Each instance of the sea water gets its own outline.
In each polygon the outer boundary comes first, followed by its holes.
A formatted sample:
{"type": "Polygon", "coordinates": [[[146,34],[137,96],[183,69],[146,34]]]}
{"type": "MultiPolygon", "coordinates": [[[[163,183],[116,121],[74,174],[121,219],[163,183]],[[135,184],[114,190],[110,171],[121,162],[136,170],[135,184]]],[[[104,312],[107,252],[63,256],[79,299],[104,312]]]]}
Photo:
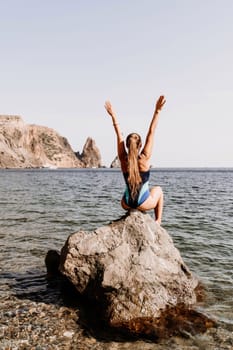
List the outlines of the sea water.
{"type": "MultiPolygon", "coordinates": [[[[42,276],[45,270],[44,257],[49,249],[60,250],[69,234],[81,230],[92,230],[108,223],[122,216],[124,212],[120,205],[120,200],[125,187],[122,175],[119,170],[104,169],[87,169],[53,170],[37,169],[39,170],[0,170],[0,288],[1,300],[12,291],[9,287],[14,279],[26,273],[33,275],[33,271],[41,271],[42,276]]],[[[157,169],[151,171],[150,184],[162,186],[165,200],[162,225],[172,237],[184,260],[191,270],[196,274],[203,284],[206,290],[206,299],[202,310],[209,315],[217,319],[221,326],[232,330],[233,326],[233,201],[232,197],[233,179],[233,169],[157,169]]],[[[46,282],[43,278],[34,282],[32,277],[23,287],[28,293],[40,290],[46,282]]],[[[153,211],[148,213],[153,216],[153,211]]]]}

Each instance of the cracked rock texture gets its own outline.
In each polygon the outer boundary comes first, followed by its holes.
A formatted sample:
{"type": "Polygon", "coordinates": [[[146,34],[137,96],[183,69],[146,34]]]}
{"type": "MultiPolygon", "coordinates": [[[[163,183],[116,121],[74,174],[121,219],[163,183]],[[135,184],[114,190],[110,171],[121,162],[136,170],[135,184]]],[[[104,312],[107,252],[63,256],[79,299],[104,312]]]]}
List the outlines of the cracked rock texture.
{"type": "Polygon", "coordinates": [[[164,317],[165,313],[173,308],[177,315],[177,307],[182,304],[182,310],[196,303],[196,294],[195,290],[198,285],[198,281],[183,261],[179,252],[174,245],[172,239],[166,231],[154,221],[150,215],[132,209],[126,216],[108,225],[99,228],[92,232],[80,231],[69,236],[61,252],[60,270],[73,284],[79,293],[86,296],[99,305],[102,317],[112,326],[116,327],[143,328],[145,332],[145,325],[164,317]]]}

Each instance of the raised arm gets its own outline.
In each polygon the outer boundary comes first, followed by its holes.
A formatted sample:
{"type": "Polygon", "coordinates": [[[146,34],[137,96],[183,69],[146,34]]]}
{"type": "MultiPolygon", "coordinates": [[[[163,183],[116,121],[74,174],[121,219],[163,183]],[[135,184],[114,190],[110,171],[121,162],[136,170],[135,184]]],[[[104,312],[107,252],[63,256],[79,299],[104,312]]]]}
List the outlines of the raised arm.
{"type": "Polygon", "coordinates": [[[113,124],[114,129],[116,133],[117,139],[117,144],[118,156],[120,160],[123,160],[125,157],[127,153],[125,149],[124,142],[124,141],[117,118],[115,113],[110,102],[111,101],[106,101],[105,104],[105,108],[109,115],[111,116],[113,124]]]}
{"type": "Polygon", "coordinates": [[[166,101],[164,97],[165,96],[160,96],[156,103],[155,109],[149,128],[146,139],[144,148],[143,149],[141,153],[143,155],[148,159],[151,157],[152,153],[152,152],[154,137],[155,130],[157,126],[159,118],[159,113],[161,110],[166,101]]]}

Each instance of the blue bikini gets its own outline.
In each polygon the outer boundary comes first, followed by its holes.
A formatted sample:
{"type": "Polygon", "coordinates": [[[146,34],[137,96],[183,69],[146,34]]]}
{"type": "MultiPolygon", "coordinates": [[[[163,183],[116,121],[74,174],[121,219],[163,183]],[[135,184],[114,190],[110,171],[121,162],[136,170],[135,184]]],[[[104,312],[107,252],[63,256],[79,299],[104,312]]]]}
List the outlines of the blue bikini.
{"type": "Polygon", "coordinates": [[[145,172],[140,172],[140,177],[141,175],[142,182],[139,189],[138,193],[135,199],[134,200],[131,196],[130,187],[128,181],[128,173],[123,173],[126,184],[126,188],[124,193],[123,198],[125,202],[130,208],[134,208],[135,209],[139,206],[148,198],[150,194],[149,187],[149,180],[150,172],[149,170],[145,172]]]}

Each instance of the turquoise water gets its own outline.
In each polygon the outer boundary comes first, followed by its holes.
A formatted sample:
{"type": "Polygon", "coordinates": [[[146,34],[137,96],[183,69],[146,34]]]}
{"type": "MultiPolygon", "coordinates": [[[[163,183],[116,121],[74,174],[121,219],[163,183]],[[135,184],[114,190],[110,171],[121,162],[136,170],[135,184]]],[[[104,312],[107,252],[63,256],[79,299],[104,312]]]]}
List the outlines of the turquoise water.
{"type": "MultiPolygon", "coordinates": [[[[12,278],[35,271],[41,275],[45,272],[44,257],[49,249],[56,249],[60,250],[69,234],[81,229],[92,230],[122,216],[124,212],[120,205],[120,200],[124,187],[123,177],[118,170],[102,169],[79,169],[75,170],[0,170],[0,250],[1,254],[0,265],[0,292],[2,297],[10,290],[6,288],[12,283],[12,278]]],[[[233,169],[158,169],[151,172],[151,185],[159,184],[163,187],[165,202],[162,226],[169,232],[186,263],[203,283],[206,289],[206,301],[203,307],[204,311],[218,320],[222,327],[233,327],[233,202],[232,198],[233,178],[233,169]]],[[[31,282],[23,286],[29,292],[43,287],[43,278],[33,284],[33,277],[31,282]]]]}

